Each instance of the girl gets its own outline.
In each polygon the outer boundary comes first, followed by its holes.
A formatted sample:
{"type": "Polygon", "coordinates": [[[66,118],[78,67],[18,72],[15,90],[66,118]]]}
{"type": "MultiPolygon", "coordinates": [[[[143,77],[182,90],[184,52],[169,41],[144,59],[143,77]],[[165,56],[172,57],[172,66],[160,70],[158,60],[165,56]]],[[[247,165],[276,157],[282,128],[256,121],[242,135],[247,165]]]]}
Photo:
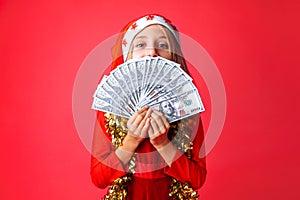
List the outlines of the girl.
{"type": "MultiPolygon", "coordinates": [[[[164,114],[159,111],[143,107],[130,117],[128,120],[118,116],[98,111],[93,141],[93,145],[91,165],[91,175],[93,183],[100,188],[105,188],[109,186],[108,192],[103,199],[153,200],[176,199],[198,199],[198,195],[194,190],[200,188],[205,181],[206,175],[206,169],[205,158],[199,158],[198,154],[204,138],[202,123],[199,115],[195,115],[191,117],[169,124],[164,114]]],[[[158,56],[171,60],[180,64],[183,70],[188,72],[185,60],[182,55],[178,33],[176,29],[169,20],[159,15],[147,15],[132,21],[126,26],[122,30],[112,51],[113,57],[112,70],[125,61],[136,58],[141,58],[147,56],[153,57],[158,56]]]]}

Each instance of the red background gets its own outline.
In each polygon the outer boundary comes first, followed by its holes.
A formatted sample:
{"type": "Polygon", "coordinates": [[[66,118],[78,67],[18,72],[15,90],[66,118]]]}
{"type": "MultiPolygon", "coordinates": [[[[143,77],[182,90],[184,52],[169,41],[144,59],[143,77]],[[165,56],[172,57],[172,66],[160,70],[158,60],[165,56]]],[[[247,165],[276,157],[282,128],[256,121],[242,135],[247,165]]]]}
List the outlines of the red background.
{"type": "Polygon", "coordinates": [[[102,192],[92,185],[89,174],[89,166],[90,156],[79,138],[73,122],[72,109],[72,91],[76,74],[82,62],[92,49],[104,40],[117,32],[130,20],[147,13],[159,13],[171,19],[178,28],[201,44],[211,56],[217,65],[223,78],[227,96],[227,114],[224,129],[217,144],[207,158],[208,177],[200,193],[203,200],[229,199],[257,200],[274,199],[300,199],[299,184],[300,173],[299,150],[299,78],[299,56],[300,36],[299,21],[300,4],[298,0],[273,1],[275,0],[231,1],[214,0],[206,1],[133,1],[79,1],[34,1],[1,0],[0,5],[0,65],[1,69],[0,90],[1,94],[0,103],[1,113],[0,122],[1,132],[0,199],[31,199],[56,200],[98,199],[102,192]]]}

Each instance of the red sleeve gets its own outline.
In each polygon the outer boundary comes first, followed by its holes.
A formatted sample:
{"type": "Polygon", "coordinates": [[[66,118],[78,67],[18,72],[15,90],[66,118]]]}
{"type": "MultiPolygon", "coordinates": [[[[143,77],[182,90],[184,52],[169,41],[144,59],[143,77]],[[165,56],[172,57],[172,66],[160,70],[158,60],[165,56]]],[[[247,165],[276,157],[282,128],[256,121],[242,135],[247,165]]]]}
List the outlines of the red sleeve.
{"type": "Polygon", "coordinates": [[[115,150],[112,144],[110,139],[105,130],[105,121],[104,123],[105,118],[103,112],[98,112],[97,120],[95,126],[93,141],[92,147],[91,166],[91,177],[93,182],[97,187],[101,188],[105,188],[117,178],[127,174],[122,163],[115,154],[115,150]]]}
{"type": "Polygon", "coordinates": [[[188,158],[178,150],[178,151],[175,157],[176,160],[172,163],[170,167],[169,166],[165,167],[164,172],[168,175],[173,177],[182,182],[189,182],[194,189],[198,189],[199,188],[204,184],[206,177],[207,172],[206,169],[206,162],[205,157],[201,158],[199,158],[199,152],[204,140],[204,135],[202,123],[201,119],[200,119],[198,128],[195,137],[193,141],[193,155],[191,159],[188,158]]]}

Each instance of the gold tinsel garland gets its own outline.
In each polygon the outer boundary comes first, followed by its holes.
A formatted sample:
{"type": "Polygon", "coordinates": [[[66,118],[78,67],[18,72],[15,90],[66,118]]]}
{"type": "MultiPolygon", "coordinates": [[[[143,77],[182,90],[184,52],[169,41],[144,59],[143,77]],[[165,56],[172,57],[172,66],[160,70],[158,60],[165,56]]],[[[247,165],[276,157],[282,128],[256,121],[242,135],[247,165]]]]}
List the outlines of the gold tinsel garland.
{"type": "MultiPolygon", "coordinates": [[[[193,144],[191,141],[190,134],[195,126],[195,121],[193,117],[189,117],[180,121],[175,122],[170,125],[168,136],[172,143],[190,159],[192,158],[192,154],[193,144]]],[[[135,172],[135,166],[136,158],[135,153],[129,162],[129,173],[126,175],[116,179],[109,187],[107,194],[104,196],[103,200],[126,200],[128,194],[127,189],[129,184],[133,179],[133,175],[135,172]]],[[[127,123],[128,119],[108,113],[105,114],[106,120],[105,122],[107,131],[111,136],[112,143],[116,149],[117,148],[122,145],[123,140],[127,134],[127,123]]],[[[171,178],[171,182],[169,196],[176,200],[198,200],[199,195],[192,188],[188,182],[183,183],[172,177],[171,178]]]]}
{"type": "Polygon", "coordinates": [[[116,179],[110,186],[108,190],[108,193],[104,196],[103,200],[125,200],[127,196],[127,189],[128,185],[132,180],[133,179],[132,174],[129,175],[129,174],[122,177],[116,179]]]}

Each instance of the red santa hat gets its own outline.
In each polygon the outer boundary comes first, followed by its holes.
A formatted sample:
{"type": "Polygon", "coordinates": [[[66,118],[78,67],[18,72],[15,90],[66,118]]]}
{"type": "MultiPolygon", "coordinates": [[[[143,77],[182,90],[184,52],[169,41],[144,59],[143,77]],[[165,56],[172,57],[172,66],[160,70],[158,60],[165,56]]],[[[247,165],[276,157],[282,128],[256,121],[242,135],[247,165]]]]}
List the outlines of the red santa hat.
{"type": "Polygon", "coordinates": [[[163,26],[167,28],[172,34],[178,43],[179,45],[180,43],[179,36],[177,30],[175,26],[171,24],[171,21],[160,15],[155,14],[151,14],[139,18],[132,21],[125,26],[121,31],[115,44],[112,49],[112,54],[113,60],[111,68],[114,69],[119,65],[123,63],[127,58],[128,54],[129,53],[131,44],[136,35],[146,27],[151,25],[158,24],[163,26]]]}

